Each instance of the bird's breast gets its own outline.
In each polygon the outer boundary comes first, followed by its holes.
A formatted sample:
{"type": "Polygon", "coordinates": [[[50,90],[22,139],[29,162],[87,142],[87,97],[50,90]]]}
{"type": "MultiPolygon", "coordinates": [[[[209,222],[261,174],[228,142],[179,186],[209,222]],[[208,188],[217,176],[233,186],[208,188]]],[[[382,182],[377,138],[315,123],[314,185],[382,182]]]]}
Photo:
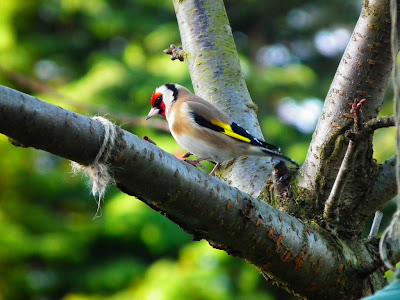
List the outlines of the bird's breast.
{"type": "Polygon", "coordinates": [[[223,162],[231,160],[234,158],[247,154],[248,144],[233,138],[222,133],[200,125],[191,117],[190,110],[187,103],[174,103],[174,109],[167,111],[167,119],[172,136],[181,147],[199,157],[207,159],[216,162],[223,162]]]}

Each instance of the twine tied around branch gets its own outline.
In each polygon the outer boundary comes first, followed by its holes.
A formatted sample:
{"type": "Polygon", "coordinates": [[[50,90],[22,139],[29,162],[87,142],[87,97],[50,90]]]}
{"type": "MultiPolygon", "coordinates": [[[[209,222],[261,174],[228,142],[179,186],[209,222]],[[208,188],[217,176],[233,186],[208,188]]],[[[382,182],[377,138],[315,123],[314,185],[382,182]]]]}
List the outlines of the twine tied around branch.
{"type": "Polygon", "coordinates": [[[84,173],[90,180],[92,187],[91,192],[96,200],[97,206],[97,210],[94,218],[101,217],[101,202],[103,201],[106,189],[109,184],[113,184],[114,180],[112,176],[107,162],[112,157],[112,151],[114,148],[117,135],[116,126],[106,118],[97,116],[92,118],[92,119],[100,122],[104,128],[104,137],[102,145],[97,154],[93,162],[87,166],[71,161],[71,165],[73,173],[84,173]]]}

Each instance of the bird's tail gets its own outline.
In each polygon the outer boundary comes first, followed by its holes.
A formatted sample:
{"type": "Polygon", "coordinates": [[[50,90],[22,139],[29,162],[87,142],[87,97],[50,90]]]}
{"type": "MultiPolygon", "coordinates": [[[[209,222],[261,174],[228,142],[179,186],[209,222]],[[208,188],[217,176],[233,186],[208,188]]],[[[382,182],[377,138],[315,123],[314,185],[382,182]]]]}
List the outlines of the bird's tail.
{"type": "Polygon", "coordinates": [[[282,154],[271,151],[267,149],[262,149],[262,153],[263,152],[268,155],[272,157],[273,158],[279,159],[294,165],[298,167],[299,167],[299,164],[293,160],[288,157],[287,157],[282,154]]]}

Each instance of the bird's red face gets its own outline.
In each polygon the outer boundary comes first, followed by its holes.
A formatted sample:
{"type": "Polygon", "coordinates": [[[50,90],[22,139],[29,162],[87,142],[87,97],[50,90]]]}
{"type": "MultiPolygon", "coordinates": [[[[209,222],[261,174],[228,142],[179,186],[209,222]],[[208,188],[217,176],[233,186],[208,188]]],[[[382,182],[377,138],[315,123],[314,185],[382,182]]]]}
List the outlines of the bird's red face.
{"type": "Polygon", "coordinates": [[[163,100],[163,96],[161,93],[157,92],[154,92],[151,99],[151,105],[152,107],[146,119],[147,120],[159,114],[166,118],[165,111],[166,108],[163,100]]]}

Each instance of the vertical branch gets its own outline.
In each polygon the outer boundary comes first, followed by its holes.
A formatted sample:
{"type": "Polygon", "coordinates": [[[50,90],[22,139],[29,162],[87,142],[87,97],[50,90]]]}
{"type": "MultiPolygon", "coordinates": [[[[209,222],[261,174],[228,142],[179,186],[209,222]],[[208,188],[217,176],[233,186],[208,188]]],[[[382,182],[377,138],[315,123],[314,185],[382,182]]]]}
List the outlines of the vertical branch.
{"type": "Polygon", "coordinates": [[[326,221],[330,222],[334,221],[333,219],[338,215],[337,211],[339,210],[339,201],[346,183],[347,178],[351,170],[352,163],[357,149],[355,141],[351,140],[350,141],[344,157],[339,171],[329,196],[325,204],[323,217],[326,221]]]}
{"type": "Polygon", "coordinates": [[[251,133],[260,136],[261,132],[258,127],[258,132],[252,129],[257,123],[256,114],[254,110],[249,110],[247,105],[253,105],[241,69],[231,29],[224,5],[222,0],[189,0],[185,1],[173,0],[174,4],[180,32],[183,46],[186,55],[185,59],[187,63],[195,92],[200,96],[218,106],[228,112],[236,121],[244,126],[249,127],[251,133]]]}
{"type": "Polygon", "coordinates": [[[343,190],[346,184],[347,178],[352,169],[353,161],[355,157],[362,138],[363,130],[363,117],[361,112],[361,108],[366,104],[366,98],[359,101],[356,98],[351,106],[350,114],[347,114],[347,117],[354,119],[353,128],[353,132],[346,132],[350,139],[347,149],[331,191],[325,205],[323,216],[328,223],[332,223],[334,220],[334,218],[339,216],[340,206],[339,201],[342,195],[343,190]]]}
{"type": "MultiPolygon", "coordinates": [[[[185,60],[187,61],[194,89],[196,94],[213,103],[225,111],[238,123],[259,139],[263,137],[256,115],[255,106],[249,95],[241,69],[236,48],[223,2],[223,0],[189,0],[183,1],[173,0],[183,45],[186,55],[185,60]]],[[[265,183],[265,178],[273,172],[269,160],[265,158],[249,157],[249,158],[236,160],[232,168],[223,171],[223,175],[230,184],[254,196],[258,195],[265,183]]]]}

